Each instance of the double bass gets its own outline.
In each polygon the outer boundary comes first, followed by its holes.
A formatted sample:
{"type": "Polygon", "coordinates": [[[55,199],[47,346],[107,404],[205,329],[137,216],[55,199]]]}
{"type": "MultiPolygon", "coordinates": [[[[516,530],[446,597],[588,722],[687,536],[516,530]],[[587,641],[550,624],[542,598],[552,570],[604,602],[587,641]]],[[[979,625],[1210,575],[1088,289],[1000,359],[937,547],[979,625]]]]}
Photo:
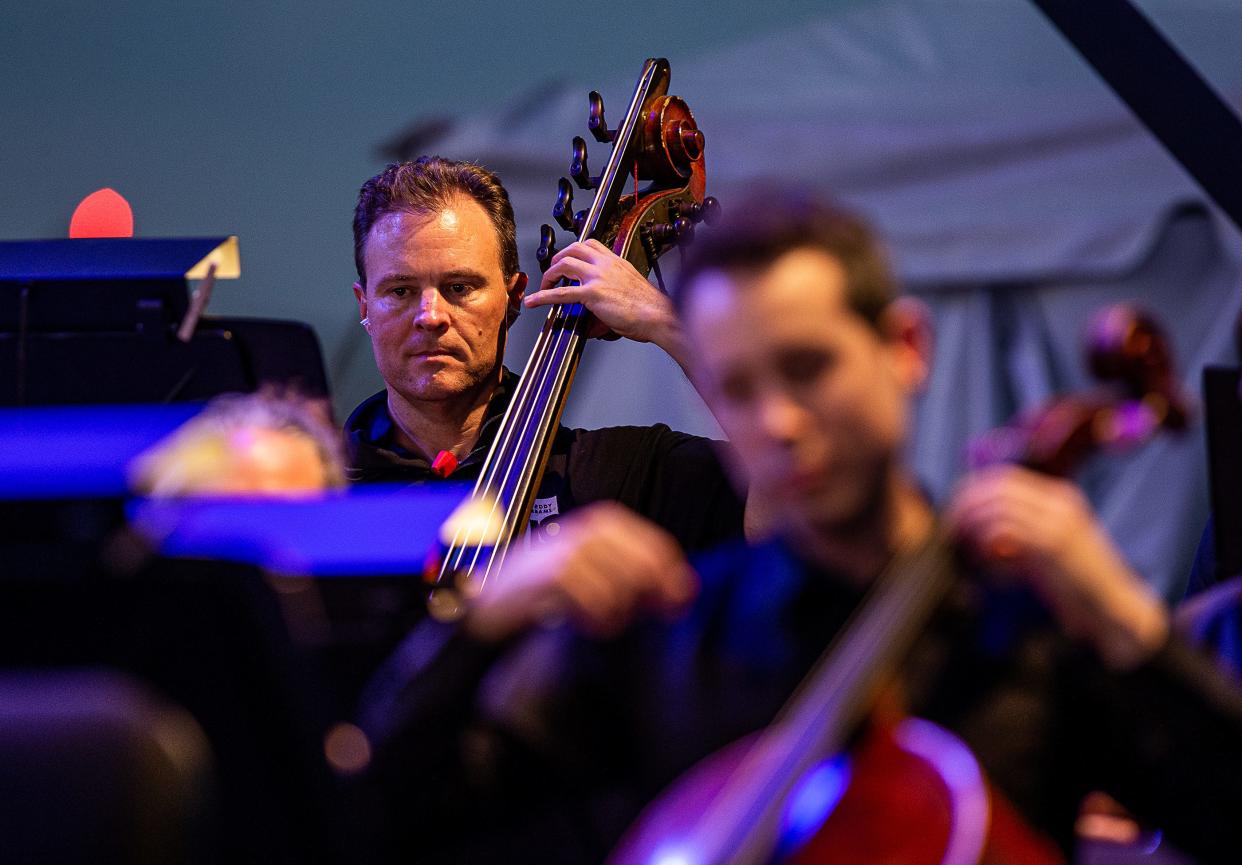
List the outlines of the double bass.
{"type": "MultiPolygon", "coordinates": [[[[579,240],[598,239],[646,276],[665,252],[691,242],[697,223],[714,220],[720,206],[706,194],[704,137],[684,99],[668,94],[671,67],[666,59],[648,59],[619,126],[609,129],[600,93],[590,92],[588,128],[595,140],[612,146],[600,175],[592,176],[584,138],[573,138],[569,178],[560,177],[553,213],[555,221],[579,240]],[[589,208],[573,211],[573,187],[595,192],[589,208]]],[[[550,310],[470,496],[442,527],[442,547],[433,552],[423,573],[431,585],[429,605],[433,614],[446,619],[460,614],[466,602],[501,568],[509,545],[526,527],[586,340],[598,331],[598,324],[582,304],[556,304],[550,310]]],[[[556,250],[554,229],[544,224],[537,258],[545,272],[556,250]]]]}
{"type": "MultiPolygon", "coordinates": [[[[757,865],[770,862],[929,865],[1062,862],[1053,843],[1026,825],[985,776],[969,748],[948,731],[900,713],[900,675],[903,662],[958,578],[959,555],[951,539],[938,530],[916,549],[900,554],[873,584],[851,618],[768,728],[707,758],[679,780],[647,809],[611,856],[608,865],[757,865]]],[[[1105,385],[1093,392],[1059,399],[978,440],[971,451],[974,465],[1004,460],[1052,474],[1065,475],[1084,457],[1098,449],[1119,449],[1137,444],[1161,429],[1183,429],[1190,414],[1172,373],[1166,340],[1150,317],[1128,306],[1109,308],[1095,318],[1089,331],[1088,364],[1105,385]]]]}

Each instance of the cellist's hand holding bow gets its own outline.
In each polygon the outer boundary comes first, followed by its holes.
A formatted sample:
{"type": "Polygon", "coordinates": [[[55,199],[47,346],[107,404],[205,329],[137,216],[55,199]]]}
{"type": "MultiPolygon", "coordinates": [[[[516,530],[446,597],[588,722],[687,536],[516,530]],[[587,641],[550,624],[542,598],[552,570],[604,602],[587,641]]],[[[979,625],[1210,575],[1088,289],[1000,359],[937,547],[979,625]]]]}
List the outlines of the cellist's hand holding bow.
{"type": "Polygon", "coordinates": [[[1168,635],[1168,611],[1148,585],[1126,563],[1098,521],[1083,493],[1070,482],[1011,465],[996,465],[971,474],[959,487],[945,515],[950,529],[989,571],[1021,578],[1039,595],[1067,634],[1092,644],[1107,664],[1124,669],[1136,666],[1161,648],[1168,635]]]}

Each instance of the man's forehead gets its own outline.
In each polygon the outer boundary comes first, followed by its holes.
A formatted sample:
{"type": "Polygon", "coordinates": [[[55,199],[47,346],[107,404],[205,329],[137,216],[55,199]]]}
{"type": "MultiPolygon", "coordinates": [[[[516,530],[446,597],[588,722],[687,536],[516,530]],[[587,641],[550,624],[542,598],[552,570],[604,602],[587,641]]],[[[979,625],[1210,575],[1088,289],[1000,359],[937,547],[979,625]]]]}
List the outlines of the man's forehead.
{"type": "Polygon", "coordinates": [[[416,253],[419,246],[441,246],[452,245],[464,251],[477,251],[491,258],[493,252],[499,262],[499,242],[495,229],[482,206],[467,196],[454,196],[442,208],[412,210],[400,209],[387,212],[376,219],[368,233],[363,256],[374,249],[403,250],[413,245],[416,253]]]}
{"type": "Polygon", "coordinates": [[[788,315],[796,311],[800,314],[815,317],[836,315],[848,311],[844,270],[838,260],[826,252],[809,247],[790,250],[767,265],[731,270],[705,270],[695,278],[686,307],[686,318],[706,317],[710,318],[741,313],[762,318],[771,315],[788,315]]]}

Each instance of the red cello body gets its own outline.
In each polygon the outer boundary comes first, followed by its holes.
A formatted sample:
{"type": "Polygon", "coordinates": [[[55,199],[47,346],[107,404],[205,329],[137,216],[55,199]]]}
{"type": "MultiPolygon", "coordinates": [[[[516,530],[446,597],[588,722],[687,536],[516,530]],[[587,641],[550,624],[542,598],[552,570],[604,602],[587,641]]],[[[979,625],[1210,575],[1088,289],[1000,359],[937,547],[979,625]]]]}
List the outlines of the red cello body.
{"type": "MultiPolygon", "coordinates": [[[[892,723],[874,722],[850,752],[822,762],[807,772],[790,794],[773,841],[771,861],[798,865],[1059,865],[1065,861],[1056,845],[1029,828],[989,783],[967,746],[950,733],[922,719],[908,718],[892,723]]],[[[735,776],[751,749],[763,746],[758,735],[742,740],[708,758],[682,777],[641,817],[609,860],[610,865],[703,865],[696,838],[684,830],[709,809],[735,776]]]]}

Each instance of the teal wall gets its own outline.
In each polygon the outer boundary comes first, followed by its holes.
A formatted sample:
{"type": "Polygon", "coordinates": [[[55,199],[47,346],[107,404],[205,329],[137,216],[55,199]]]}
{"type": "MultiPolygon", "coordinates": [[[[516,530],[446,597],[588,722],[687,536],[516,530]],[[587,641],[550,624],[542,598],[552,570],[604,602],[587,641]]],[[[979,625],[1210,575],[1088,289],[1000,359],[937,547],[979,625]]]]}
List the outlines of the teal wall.
{"type": "Polygon", "coordinates": [[[298,318],[312,323],[321,338],[340,414],[378,386],[372,360],[359,335],[350,287],[353,277],[350,219],[357,187],[385,162],[375,148],[420,119],[509,107],[546,80],[611,81],[640,66],[645,56],[666,55],[674,64],[757,31],[789,26],[815,13],[801,4],[627,2],[622,4],[470,2],[431,4],[379,0],[353,3],[54,2],[22,3],[1,0],[0,25],[0,240],[64,236],[74,205],[93,189],[112,185],[133,204],[137,235],[164,236],[236,233],[241,241],[243,277],[217,286],[211,310],[223,314],[298,318]]]}

